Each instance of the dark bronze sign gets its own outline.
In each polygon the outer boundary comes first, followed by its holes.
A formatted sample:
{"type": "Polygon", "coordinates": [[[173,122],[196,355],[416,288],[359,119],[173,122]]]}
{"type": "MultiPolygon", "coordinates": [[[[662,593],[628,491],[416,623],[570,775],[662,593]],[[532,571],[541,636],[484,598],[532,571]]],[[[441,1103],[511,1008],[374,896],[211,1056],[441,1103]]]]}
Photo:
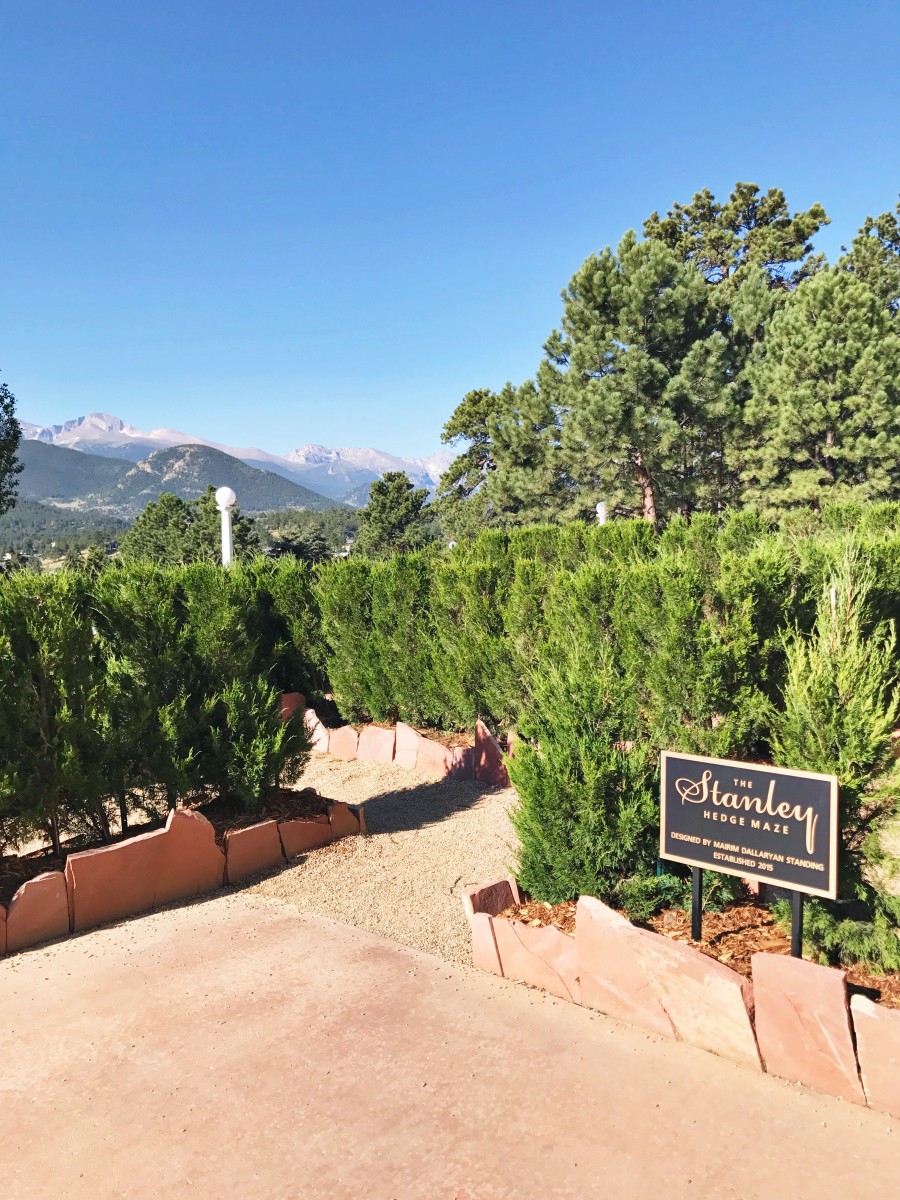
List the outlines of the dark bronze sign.
{"type": "Polygon", "coordinates": [[[660,858],[688,865],[774,884],[812,895],[837,898],[838,786],[834,776],[668,752],[661,753],[661,811],[660,858]]]}

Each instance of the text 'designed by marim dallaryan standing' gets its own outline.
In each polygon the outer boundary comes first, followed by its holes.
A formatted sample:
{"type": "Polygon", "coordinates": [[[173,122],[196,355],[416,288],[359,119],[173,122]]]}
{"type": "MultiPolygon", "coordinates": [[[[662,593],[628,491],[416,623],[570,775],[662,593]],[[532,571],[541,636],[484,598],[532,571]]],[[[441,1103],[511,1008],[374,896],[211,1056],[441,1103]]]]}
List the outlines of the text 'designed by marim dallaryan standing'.
{"type": "Polygon", "coordinates": [[[661,816],[660,857],[688,865],[770,883],[812,895],[833,898],[837,895],[838,788],[835,776],[663,751],[661,758],[661,816]]]}

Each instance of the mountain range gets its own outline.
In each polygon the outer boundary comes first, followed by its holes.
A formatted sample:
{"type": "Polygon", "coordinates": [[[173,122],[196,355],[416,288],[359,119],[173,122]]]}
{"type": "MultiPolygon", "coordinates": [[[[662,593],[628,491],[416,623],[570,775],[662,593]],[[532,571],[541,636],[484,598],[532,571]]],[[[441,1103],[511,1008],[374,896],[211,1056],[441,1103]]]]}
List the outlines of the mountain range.
{"type": "Polygon", "coordinates": [[[186,445],[157,450],[136,463],[25,439],[19,446],[18,457],[23,469],[19,479],[19,497],[75,512],[83,509],[95,521],[98,513],[128,519],[136,516],[163,492],[170,492],[187,501],[200,496],[209,484],[231,487],[237,495],[240,509],[249,513],[290,508],[318,511],[341,506],[341,502],[324,496],[276,473],[252,467],[216,449],[201,445],[186,445]]]}
{"type": "Polygon", "coordinates": [[[189,446],[203,447],[238,460],[249,467],[272,473],[332,500],[356,505],[365,504],[369,485],[389,471],[404,471],[415,484],[432,490],[455,455],[448,451],[439,451],[430,456],[406,458],[371,448],[334,448],[313,444],[301,446],[285,455],[278,455],[256,448],[237,448],[168,428],[143,431],[110,414],[93,413],[56,425],[40,426],[20,421],[24,440],[134,464],[146,460],[156,452],[189,446]]]}

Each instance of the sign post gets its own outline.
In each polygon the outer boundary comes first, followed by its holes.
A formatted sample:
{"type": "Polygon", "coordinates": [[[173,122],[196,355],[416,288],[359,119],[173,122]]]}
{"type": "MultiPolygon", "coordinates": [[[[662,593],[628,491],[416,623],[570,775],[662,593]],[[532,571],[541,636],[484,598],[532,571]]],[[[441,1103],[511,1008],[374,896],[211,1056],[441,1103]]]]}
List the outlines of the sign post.
{"type": "Polygon", "coordinates": [[[835,776],[664,751],[661,763],[660,858],[692,867],[692,939],[700,940],[702,929],[702,871],[707,869],[784,887],[792,891],[792,955],[801,957],[804,895],[837,898],[838,787],[835,776]]]}

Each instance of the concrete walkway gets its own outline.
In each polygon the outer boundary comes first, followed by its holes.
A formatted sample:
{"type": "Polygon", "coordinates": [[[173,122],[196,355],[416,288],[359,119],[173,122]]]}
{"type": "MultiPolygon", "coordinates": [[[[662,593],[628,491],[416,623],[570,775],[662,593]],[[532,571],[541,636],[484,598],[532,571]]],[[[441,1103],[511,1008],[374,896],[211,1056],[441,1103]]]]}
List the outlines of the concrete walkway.
{"type": "Polygon", "coordinates": [[[900,1172],[900,1123],[747,1071],[682,1045],[670,1045],[531,991],[273,902],[234,893],[87,934],[0,962],[0,1176],[4,1198],[192,1197],[473,1200],[525,1200],[678,1197],[847,1200],[895,1193],[900,1172]]]}

